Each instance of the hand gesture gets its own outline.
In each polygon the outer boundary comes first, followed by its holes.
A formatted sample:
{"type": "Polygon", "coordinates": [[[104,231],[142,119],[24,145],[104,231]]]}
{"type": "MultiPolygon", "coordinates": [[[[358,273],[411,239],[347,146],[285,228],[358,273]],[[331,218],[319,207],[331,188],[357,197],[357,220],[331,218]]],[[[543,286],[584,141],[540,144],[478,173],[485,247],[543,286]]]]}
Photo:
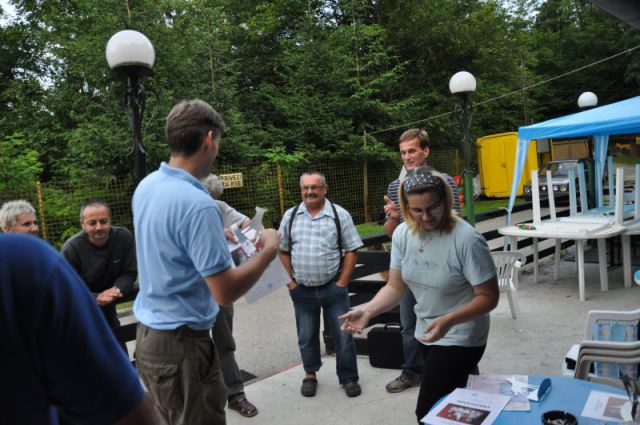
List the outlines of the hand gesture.
{"type": "Polygon", "coordinates": [[[357,310],[352,310],[338,317],[339,320],[343,320],[344,322],[341,326],[341,330],[348,333],[355,334],[360,334],[367,325],[370,319],[370,314],[360,309],[355,309],[357,310]]]}
{"type": "Polygon", "coordinates": [[[110,288],[99,293],[96,299],[97,305],[103,306],[109,304],[113,302],[117,299],[123,296],[120,290],[116,285],[110,288]]]}
{"type": "Polygon", "coordinates": [[[451,327],[445,317],[441,316],[432,321],[431,324],[424,329],[422,337],[417,339],[424,342],[433,342],[437,341],[443,337],[447,334],[451,327]]]}
{"type": "Polygon", "coordinates": [[[259,240],[261,247],[262,245],[262,250],[268,253],[273,253],[274,259],[279,243],[279,236],[278,232],[274,229],[264,229],[261,234],[259,240]]]}
{"type": "Polygon", "coordinates": [[[398,208],[394,202],[387,196],[385,194],[384,199],[386,203],[384,207],[384,211],[386,216],[391,219],[399,219],[400,215],[398,208]]]}
{"type": "Polygon", "coordinates": [[[228,241],[233,243],[237,243],[238,241],[233,231],[229,228],[224,228],[224,232],[225,236],[228,241]]]}

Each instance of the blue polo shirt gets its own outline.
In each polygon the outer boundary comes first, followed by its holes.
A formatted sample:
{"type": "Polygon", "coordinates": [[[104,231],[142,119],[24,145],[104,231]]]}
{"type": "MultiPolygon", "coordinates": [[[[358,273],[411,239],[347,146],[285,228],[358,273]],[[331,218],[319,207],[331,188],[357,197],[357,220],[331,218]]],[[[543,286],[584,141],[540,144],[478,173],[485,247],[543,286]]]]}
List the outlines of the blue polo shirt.
{"type": "Polygon", "coordinates": [[[134,304],[134,314],[141,323],[154,329],[169,330],[185,325],[196,330],[204,330],[212,327],[219,308],[205,282],[204,278],[221,272],[231,266],[231,259],[224,233],[222,217],[217,205],[197,179],[182,169],[171,167],[163,162],[158,170],[147,176],[137,187],[132,200],[140,290],[134,304]]]}

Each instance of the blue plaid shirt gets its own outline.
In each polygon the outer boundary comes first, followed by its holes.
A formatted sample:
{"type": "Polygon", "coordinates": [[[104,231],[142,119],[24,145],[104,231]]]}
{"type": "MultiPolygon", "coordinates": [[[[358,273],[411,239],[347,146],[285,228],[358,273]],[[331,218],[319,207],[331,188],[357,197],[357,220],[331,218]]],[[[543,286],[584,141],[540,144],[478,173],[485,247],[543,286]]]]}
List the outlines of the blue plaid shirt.
{"type": "MultiPolygon", "coordinates": [[[[281,236],[280,245],[280,250],[290,252],[293,271],[293,275],[297,283],[307,286],[321,286],[336,277],[340,264],[340,256],[337,243],[337,230],[333,212],[329,200],[325,200],[324,208],[313,218],[302,202],[298,209],[292,226],[291,247],[289,245],[289,225],[293,208],[286,211],[281,222],[279,230],[281,236]]],[[[339,215],[342,234],[342,247],[345,252],[352,251],[364,246],[350,215],[344,208],[334,204],[339,215]]]]}

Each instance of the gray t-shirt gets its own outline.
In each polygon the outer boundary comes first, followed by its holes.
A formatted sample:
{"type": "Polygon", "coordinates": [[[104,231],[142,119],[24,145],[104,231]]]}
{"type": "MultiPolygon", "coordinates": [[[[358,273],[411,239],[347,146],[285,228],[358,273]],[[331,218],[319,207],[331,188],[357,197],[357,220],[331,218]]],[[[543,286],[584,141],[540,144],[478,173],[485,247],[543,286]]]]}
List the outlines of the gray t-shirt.
{"type": "MultiPolygon", "coordinates": [[[[495,266],[487,244],[483,236],[465,221],[459,220],[449,234],[438,232],[427,232],[422,240],[418,234],[413,234],[404,222],[396,228],[393,237],[390,268],[400,270],[404,282],[413,293],[417,302],[414,308],[417,319],[415,337],[421,337],[424,330],[434,319],[464,306],[474,297],[473,286],[485,282],[496,274],[495,266]]],[[[447,346],[466,346],[473,347],[486,345],[489,329],[489,313],[474,320],[454,326],[444,337],[432,344],[447,346]]]]}

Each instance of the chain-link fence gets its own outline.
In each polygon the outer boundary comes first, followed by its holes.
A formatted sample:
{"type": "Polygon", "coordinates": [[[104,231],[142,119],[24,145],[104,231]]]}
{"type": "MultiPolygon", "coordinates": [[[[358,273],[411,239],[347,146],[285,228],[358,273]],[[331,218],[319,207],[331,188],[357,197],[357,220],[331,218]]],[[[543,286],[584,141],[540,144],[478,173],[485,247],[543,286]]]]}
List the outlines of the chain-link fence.
{"type": "MultiPolygon", "coordinates": [[[[399,175],[401,162],[399,157],[392,161],[355,161],[351,159],[331,160],[284,166],[268,163],[252,165],[215,164],[211,172],[223,176],[223,182],[228,182],[221,199],[249,217],[253,217],[255,205],[266,208],[265,225],[277,225],[284,211],[301,201],[299,178],[304,171],[315,170],[325,174],[329,188],[328,198],[350,212],[356,224],[383,219],[384,196],[389,183],[399,175]]],[[[110,205],[113,224],[132,229],[131,199],[135,182],[129,178],[111,178],[80,185],[63,182],[38,183],[19,189],[9,189],[0,194],[0,204],[13,199],[26,199],[36,208],[42,237],[58,248],[71,236],[80,230],[79,212],[82,202],[91,199],[103,199],[110,205]]],[[[428,163],[435,168],[452,175],[459,174],[461,167],[458,152],[454,150],[431,152],[428,163]]]]}

